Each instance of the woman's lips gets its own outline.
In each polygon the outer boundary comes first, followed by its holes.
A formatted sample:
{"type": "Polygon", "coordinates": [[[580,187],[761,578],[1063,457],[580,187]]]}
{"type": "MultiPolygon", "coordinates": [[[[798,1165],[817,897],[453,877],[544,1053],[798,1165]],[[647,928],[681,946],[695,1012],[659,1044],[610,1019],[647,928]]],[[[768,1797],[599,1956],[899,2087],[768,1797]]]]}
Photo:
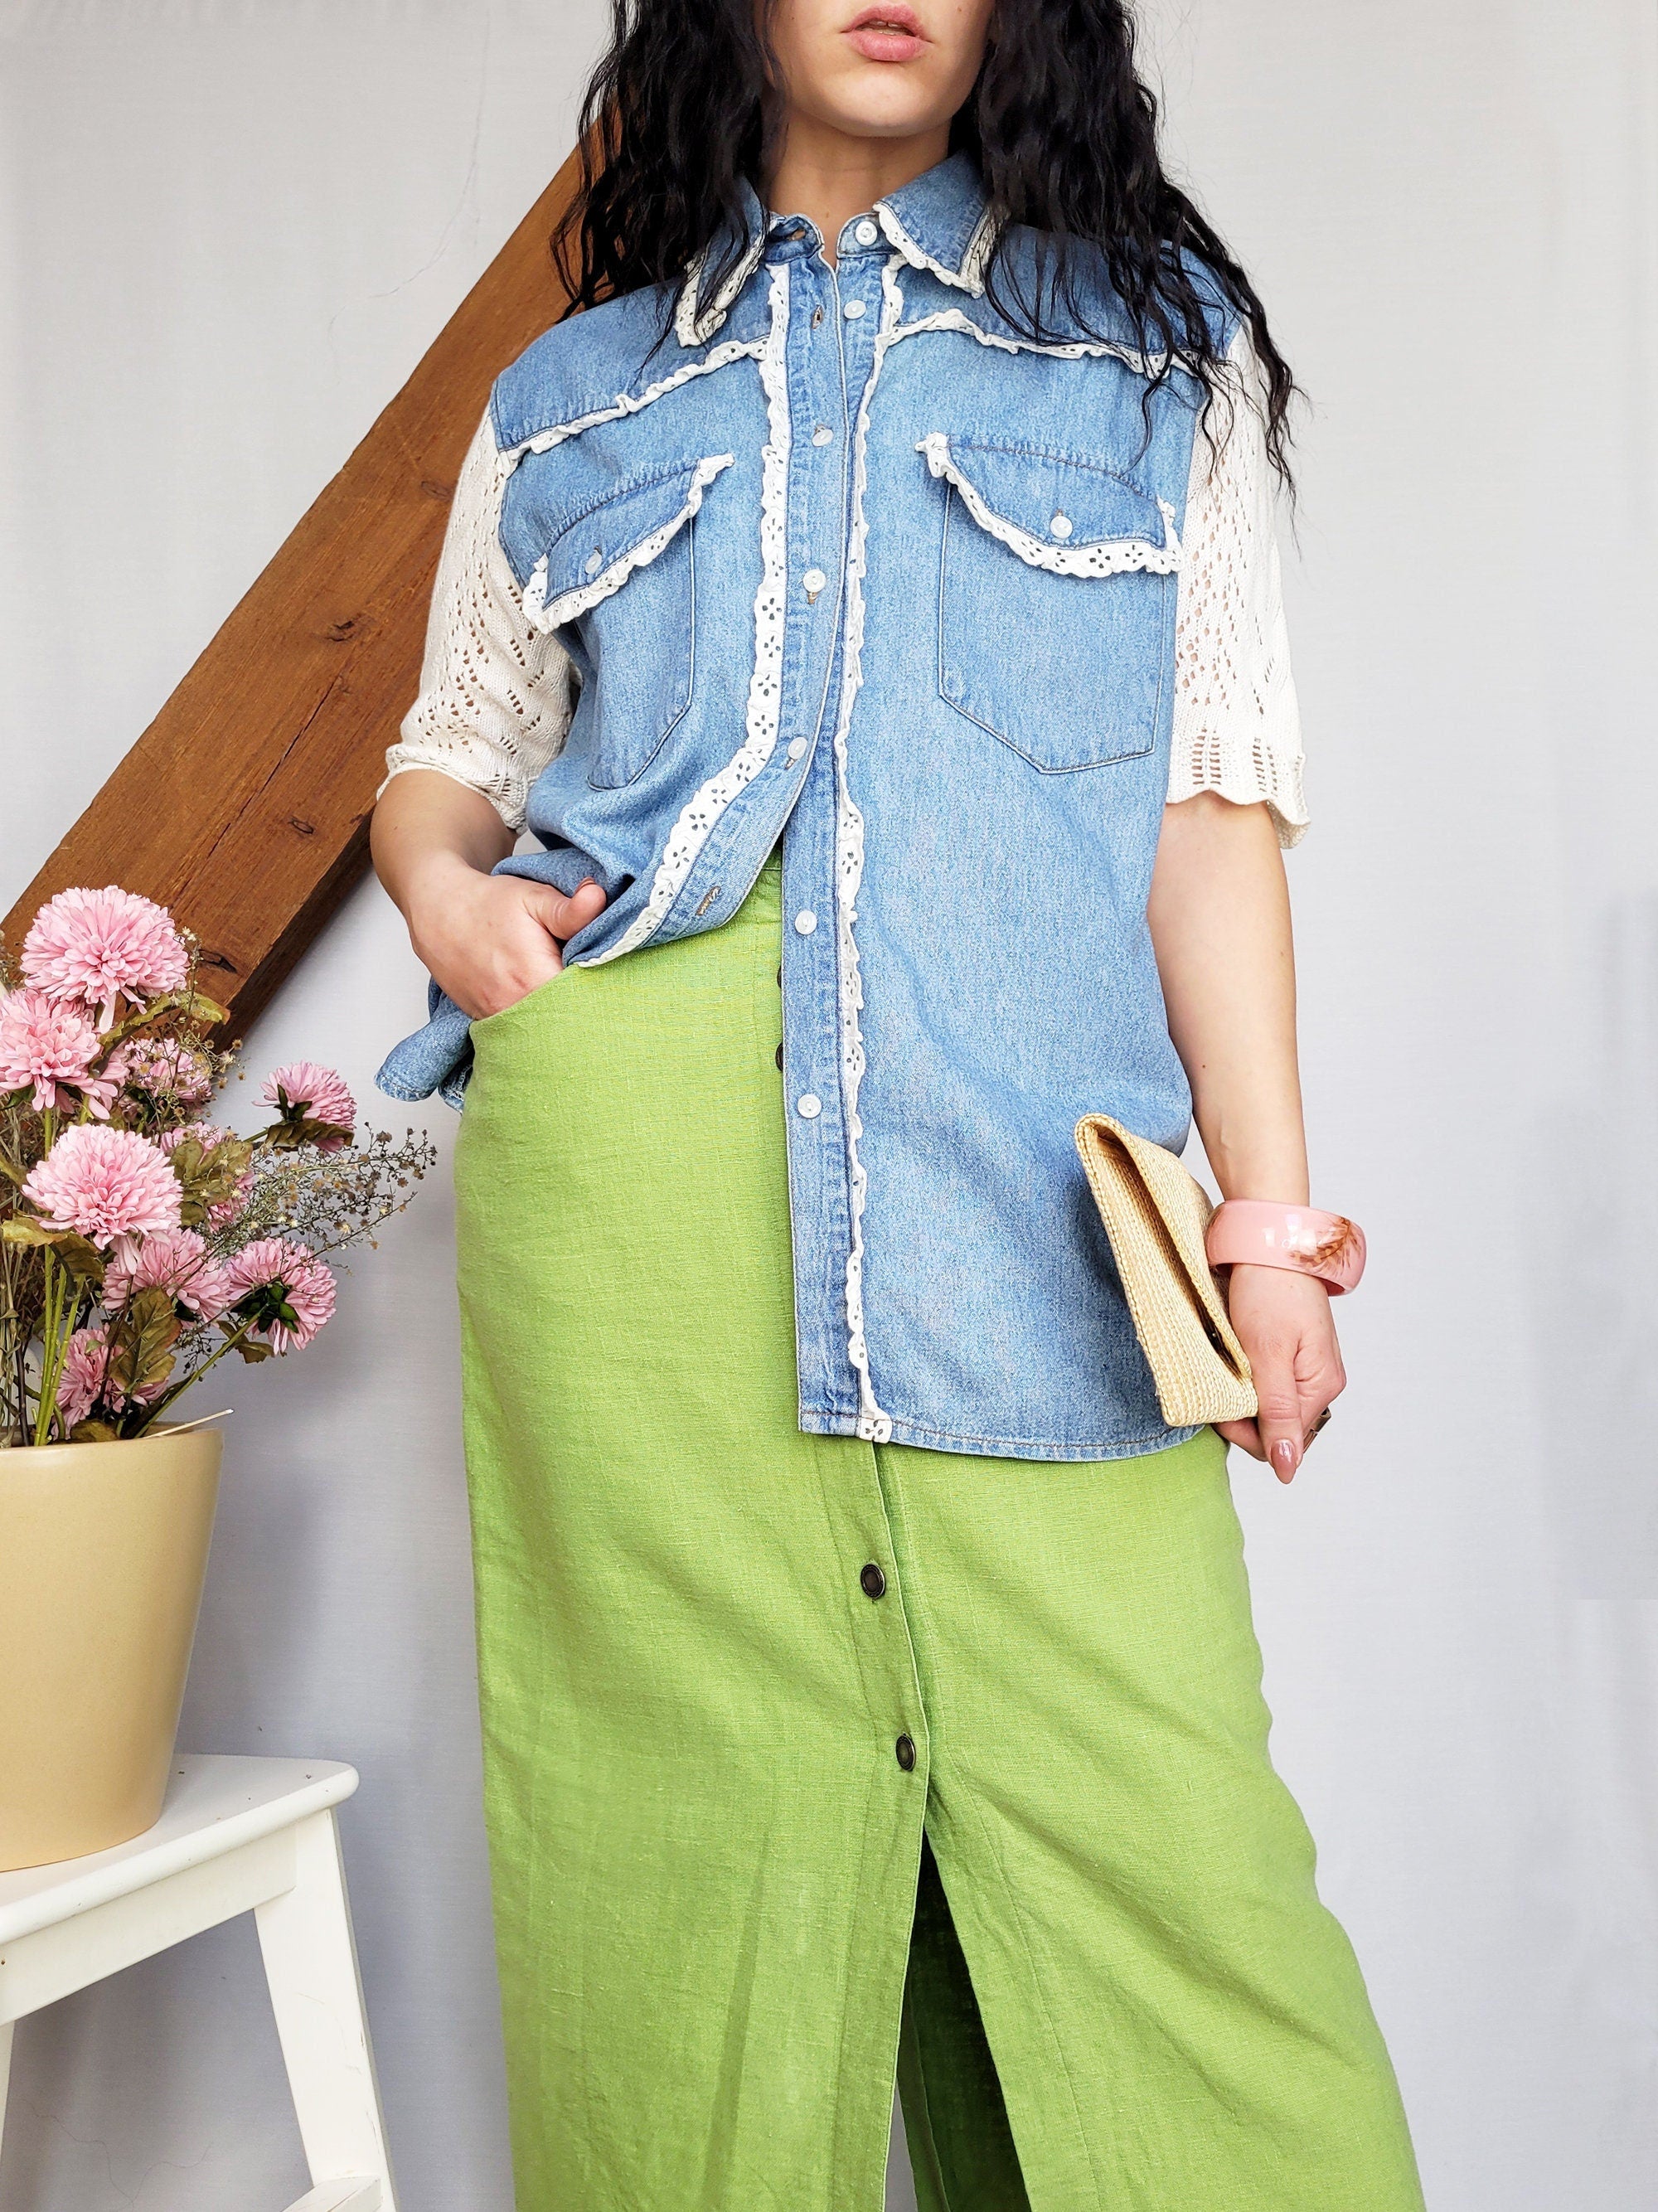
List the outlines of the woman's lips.
{"type": "Polygon", "coordinates": [[[908,7],[896,4],[867,8],[849,27],[845,35],[858,52],[869,60],[890,64],[912,60],[922,52],[926,44],[919,19],[908,7]]]}

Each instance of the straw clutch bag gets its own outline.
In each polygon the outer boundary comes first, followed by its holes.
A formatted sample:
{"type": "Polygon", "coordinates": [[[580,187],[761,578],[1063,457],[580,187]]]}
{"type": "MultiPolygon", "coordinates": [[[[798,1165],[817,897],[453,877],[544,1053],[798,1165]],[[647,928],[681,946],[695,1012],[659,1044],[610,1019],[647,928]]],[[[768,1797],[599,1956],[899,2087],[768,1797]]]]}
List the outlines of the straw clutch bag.
{"type": "Polygon", "coordinates": [[[1132,1133],[1107,1114],[1085,1115],[1075,1127],[1077,1146],[1115,1260],[1133,1324],[1153,1376],[1163,1416],[1172,1427],[1249,1418],[1259,1410],[1248,1359],[1230,1324],[1221,1288],[1206,1255],[1205,1233],[1213,1207],[1207,1194],[1170,1152],[1132,1133]]]}

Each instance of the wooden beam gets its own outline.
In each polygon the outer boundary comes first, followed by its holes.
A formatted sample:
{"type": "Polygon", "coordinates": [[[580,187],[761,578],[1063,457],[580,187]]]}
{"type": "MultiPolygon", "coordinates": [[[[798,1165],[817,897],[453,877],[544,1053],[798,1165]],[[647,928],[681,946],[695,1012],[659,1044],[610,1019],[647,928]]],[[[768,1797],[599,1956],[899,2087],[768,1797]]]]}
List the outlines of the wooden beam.
{"type": "Polygon", "coordinates": [[[288,538],[17,902],[3,927],[14,951],[38,906],[67,885],[117,883],[167,905],[203,942],[203,987],[228,1006],[238,1035],[264,1006],[367,864],[368,816],[396,725],[416,696],[431,586],[457,475],[495,377],[566,305],[546,242],[580,176],[573,154],[467,295],[403,387],[288,538]]]}

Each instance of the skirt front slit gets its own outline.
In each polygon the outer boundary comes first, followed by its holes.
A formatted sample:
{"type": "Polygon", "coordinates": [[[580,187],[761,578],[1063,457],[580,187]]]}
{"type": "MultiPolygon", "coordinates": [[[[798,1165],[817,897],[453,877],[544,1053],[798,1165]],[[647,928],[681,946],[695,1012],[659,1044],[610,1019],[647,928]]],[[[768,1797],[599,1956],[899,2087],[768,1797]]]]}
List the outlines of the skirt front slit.
{"type": "Polygon", "coordinates": [[[774,861],[724,928],[558,977],[472,1030],[477,1057],[457,1152],[459,1282],[489,1833],[519,2212],[879,2212],[896,2072],[923,2212],[1418,2212],[1421,2201],[1391,2072],[1346,1939],[1317,1899],[1307,1832],[1271,1765],[1241,1547],[1219,1438],[1101,1465],[974,1458],[801,1432],[797,1421],[788,1197],[780,1073],[780,885],[774,861]]]}

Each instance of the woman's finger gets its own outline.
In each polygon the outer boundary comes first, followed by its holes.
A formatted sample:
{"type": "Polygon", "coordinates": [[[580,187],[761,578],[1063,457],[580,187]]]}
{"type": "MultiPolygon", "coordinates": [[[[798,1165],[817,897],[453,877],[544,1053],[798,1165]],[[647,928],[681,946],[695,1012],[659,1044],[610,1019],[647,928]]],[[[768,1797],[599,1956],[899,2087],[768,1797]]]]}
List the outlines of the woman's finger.
{"type": "Polygon", "coordinates": [[[566,895],[548,885],[525,884],[525,904],[548,933],[562,944],[598,916],[607,902],[605,894],[597,883],[590,880],[582,883],[573,894],[566,895]]]}
{"type": "Polygon", "coordinates": [[[1216,1424],[1218,1433],[1230,1443],[1235,1444],[1252,1456],[1260,1460],[1265,1456],[1255,1420],[1251,1419],[1229,1421],[1216,1424]]]}
{"type": "Polygon", "coordinates": [[[1281,1483],[1291,1481],[1300,1462],[1308,1422],[1297,1389],[1292,1354],[1287,1347],[1254,1363],[1259,1410],[1256,1425],[1264,1456],[1281,1483]]]}

